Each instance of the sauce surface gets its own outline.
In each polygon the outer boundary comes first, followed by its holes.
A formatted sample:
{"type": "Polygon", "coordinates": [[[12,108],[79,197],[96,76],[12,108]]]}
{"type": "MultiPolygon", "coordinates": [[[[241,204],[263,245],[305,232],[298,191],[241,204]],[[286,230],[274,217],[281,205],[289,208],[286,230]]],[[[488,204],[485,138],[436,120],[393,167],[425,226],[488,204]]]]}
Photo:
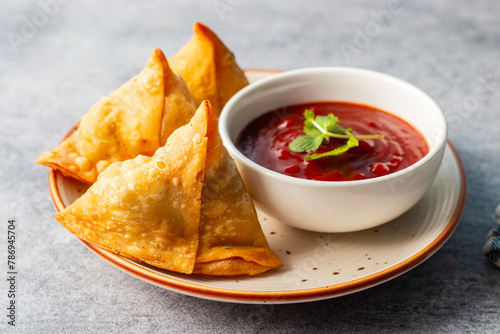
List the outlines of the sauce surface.
{"type": "Polygon", "coordinates": [[[247,157],[258,164],[276,172],[294,177],[322,181],[337,181],[358,180],[383,176],[403,169],[415,163],[428,153],[428,146],[422,135],[408,123],[393,115],[369,106],[343,102],[313,102],[305,104],[289,106],[270,111],[260,116],[247,125],[240,134],[236,142],[237,148],[247,157]],[[359,140],[359,146],[350,149],[345,153],[335,156],[325,157],[308,161],[303,160],[306,155],[326,152],[346,143],[344,139],[329,138],[323,141],[322,145],[315,151],[298,153],[290,150],[288,146],[295,138],[305,135],[303,130],[304,122],[304,112],[307,109],[313,110],[316,116],[321,115],[325,116],[331,113],[339,118],[339,124],[345,128],[351,128],[354,134],[372,134],[383,135],[384,139],[373,139],[359,140]]]}

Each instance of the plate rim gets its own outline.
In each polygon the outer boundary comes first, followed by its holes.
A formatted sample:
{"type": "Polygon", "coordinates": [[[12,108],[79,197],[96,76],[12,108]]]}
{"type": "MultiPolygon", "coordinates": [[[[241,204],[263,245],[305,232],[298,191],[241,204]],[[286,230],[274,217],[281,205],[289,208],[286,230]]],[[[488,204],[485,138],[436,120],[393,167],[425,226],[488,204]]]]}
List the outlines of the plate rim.
{"type": "MultiPolygon", "coordinates": [[[[436,252],[451,236],[458,225],[465,207],[466,195],[466,178],[461,160],[451,141],[447,139],[447,145],[454,159],[459,176],[459,188],[457,201],[453,212],[447,224],[436,238],[425,247],[411,257],[392,266],[371,275],[341,283],[320,287],[303,289],[272,291],[240,290],[209,286],[185,281],[151,271],[115,254],[100,248],[86,241],[78,239],[91,251],[123,271],[137,278],[168,290],[202,298],[226,302],[247,303],[291,303],[308,302],[337,297],[370,288],[395,278],[421,264],[436,252]]],[[[65,208],[57,186],[57,177],[63,174],[50,167],[48,177],[49,191],[55,208],[58,213],[65,208]]],[[[255,69],[249,69],[245,72],[256,72],[273,74],[281,72],[277,70],[255,69]]],[[[63,140],[75,130],[76,124],[68,131],[63,140]]]]}

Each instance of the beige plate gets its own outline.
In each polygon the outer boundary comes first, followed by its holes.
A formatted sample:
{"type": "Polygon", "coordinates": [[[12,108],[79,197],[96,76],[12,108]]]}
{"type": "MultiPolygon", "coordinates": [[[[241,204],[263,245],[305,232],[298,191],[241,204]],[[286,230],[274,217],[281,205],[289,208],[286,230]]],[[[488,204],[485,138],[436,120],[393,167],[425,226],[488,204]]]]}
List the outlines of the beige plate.
{"type": "MultiPolygon", "coordinates": [[[[163,288],[201,298],[228,302],[247,303],[292,303],[312,301],[336,297],[365,289],[395,278],[422,263],[441,247],[454,231],[461,217],[466,198],[466,184],[464,172],[458,155],[450,142],[448,142],[443,161],[435,181],[422,200],[403,216],[378,227],[358,232],[338,234],[313,233],[288,227],[259,212],[259,217],[265,234],[271,247],[284,262],[284,267],[253,277],[242,277],[224,278],[199,275],[188,275],[171,272],[123,258],[83,241],[89,249],[113,265],[136,277],[163,288]]],[[[84,192],[88,186],[63,175],[56,171],[49,170],[49,188],[56,209],[60,211],[70,204],[84,192]]],[[[248,70],[247,74],[251,82],[275,73],[274,71],[248,70]]]]}

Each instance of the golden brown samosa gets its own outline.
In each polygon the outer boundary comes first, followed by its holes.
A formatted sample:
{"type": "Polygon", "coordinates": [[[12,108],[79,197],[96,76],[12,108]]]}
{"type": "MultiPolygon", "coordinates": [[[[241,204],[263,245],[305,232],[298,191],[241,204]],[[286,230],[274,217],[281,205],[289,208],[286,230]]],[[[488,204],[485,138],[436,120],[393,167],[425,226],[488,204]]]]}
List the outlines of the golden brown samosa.
{"type": "Polygon", "coordinates": [[[242,88],[248,85],[248,81],[240,67],[238,66],[232,53],[222,42],[212,30],[202,24],[197,22],[193,26],[194,35],[187,44],[182,47],[175,56],[169,58],[169,63],[175,73],[179,73],[187,84],[190,92],[194,98],[196,106],[204,100],[209,100],[212,104],[218,115],[228,100],[237,92],[242,88]]]}
{"type": "Polygon", "coordinates": [[[283,265],[278,257],[269,247],[258,220],[254,205],[233,160],[223,145],[218,131],[215,113],[211,112],[208,117],[208,148],[201,204],[200,240],[194,272],[210,275],[229,276],[248,274],[254,275],[283,265]]]}
{"type": "Polygon", "coordinates": [[[176,130],[169,138],[165,146],[157,150],[153,157],[141,156],[122,162],[114,163],[101,173],[95,183],[75,202],[59,213],[55,214],[55,218],[70,231],[78,237],[102,248],[131,259],[139,260],[161,268],[184,273],[191,273],[194,268],[199,239],[200,202],[207,150],[207,125],[208,113],[206,108],[200,108],[190,123],[176,130]]]}
{"type": "Polygon", "coordinates": [[[81,119],[77,129],[52,151],[43,153],[35,162],[60,170],[63,174],[91,184],[96,181],[97,177],[110,163],[134,158],[140,154],[150,156],[160,147],[164,145],[168,136],[176,129],[190,121],[196,109],[194,102],[182,78],[172,72],[161,50],[155,49],[151,55],[144,69],[135,77],[107,96],[98,101],[81,119]]]}
{"type": "Polygon", "coordinates": [[[83,196],[55,216],[58,221],[78,237],[119,255],[148,263],[161,268],[183,273],[198,273],[210,275],[227,276],[248,274],[254,275],[282,265],[281,261],[269,247],[259,224],[253,204],[233,161],[223,146],[218,132],[216,115],[208,101],[204,101],[189,124],[177,129],[168,139],[166,145],[158,150],[153,157],[139,156],[134,159],[123,162],[114,163],[105,170],[83,196]]]}

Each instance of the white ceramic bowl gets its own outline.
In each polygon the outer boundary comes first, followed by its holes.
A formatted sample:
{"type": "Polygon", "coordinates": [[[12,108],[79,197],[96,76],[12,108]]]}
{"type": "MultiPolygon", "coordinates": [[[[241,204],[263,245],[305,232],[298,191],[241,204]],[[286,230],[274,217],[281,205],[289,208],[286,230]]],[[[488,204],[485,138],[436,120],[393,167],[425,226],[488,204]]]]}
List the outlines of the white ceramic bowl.
{"type": "Polygon", "coordinates": [[[399,79],[377,72],[359,69],[336,67],[321,67],[295,70],[281,73],[251,84],[240,91],[225,105],[220,117],[219,128],[225,146],[235,161],[249,191],[259,209],[288,225],[307,230],[322,232],[348,232],[370,228],[392,220],[407,211],[421,199],[432,183],[440,166],[446,145],[447,127],[445,117],[436,103],[426,94],[414,86],[399,79]],[[272,171],[250,160],[236,148],[235,142],[242,129],[251,121],[262,114],[279,107],[316,101],[343,101],[370,105],[393,114],[414,126],[426,138],[430,152],[418,162],[400,171],[376,178],[353,181],[318,181],[295,178],[272,171]]]}

